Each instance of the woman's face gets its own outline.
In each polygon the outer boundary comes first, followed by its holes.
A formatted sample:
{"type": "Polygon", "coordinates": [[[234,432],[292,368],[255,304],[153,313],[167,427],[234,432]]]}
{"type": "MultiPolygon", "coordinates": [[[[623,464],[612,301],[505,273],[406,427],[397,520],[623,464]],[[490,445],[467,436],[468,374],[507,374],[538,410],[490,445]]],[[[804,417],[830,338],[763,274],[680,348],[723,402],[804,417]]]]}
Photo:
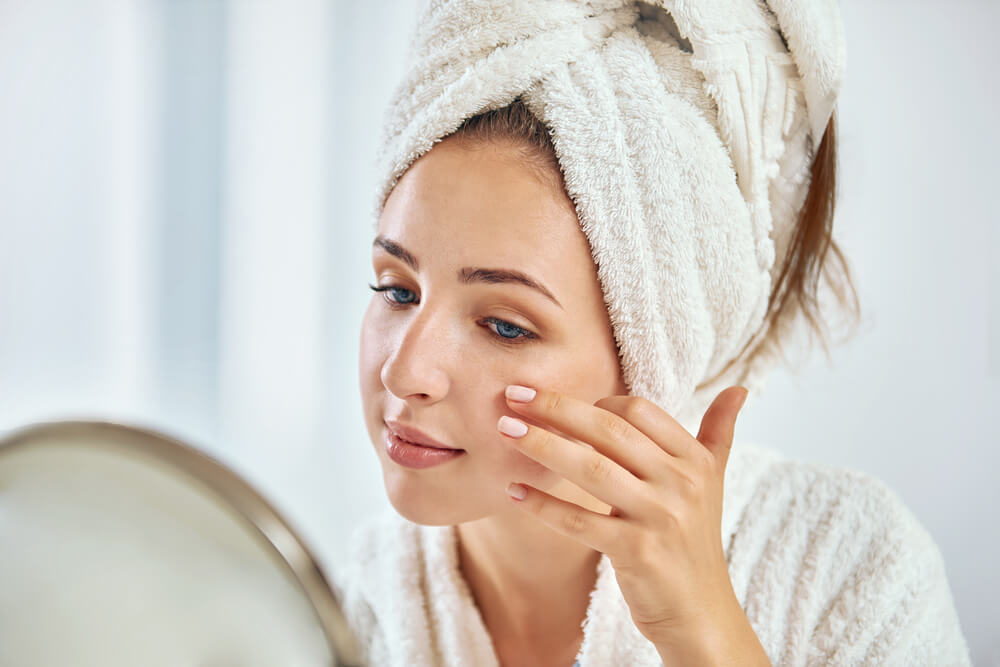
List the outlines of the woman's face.
{"type": "Polygon", "coordinates": [[[503,392],[508,384],[547,388],[593,402],[607,395],[628,393],[621,376],[615,343],[590,250],[571,203],[554,172],[548,180],[514,148],[497,144],[471,146],[446,138],[414,163],[395,186],[381,214],[372,257],[376,288],[392,288],[374,294],[363,318],[360,355],[360,382],[367,429],[380,462],[388,498],[399,513],[414,522],[429,525],[452,525],[511,510],[505,489],[510,481],[522,481],[562,497],[582,491],[514,449],[496,427],[499,417],[508,413],[503,392]],[[409,426],[462,453],[433,467],[413,468],[389,458],[387,421],[409,426]]]}

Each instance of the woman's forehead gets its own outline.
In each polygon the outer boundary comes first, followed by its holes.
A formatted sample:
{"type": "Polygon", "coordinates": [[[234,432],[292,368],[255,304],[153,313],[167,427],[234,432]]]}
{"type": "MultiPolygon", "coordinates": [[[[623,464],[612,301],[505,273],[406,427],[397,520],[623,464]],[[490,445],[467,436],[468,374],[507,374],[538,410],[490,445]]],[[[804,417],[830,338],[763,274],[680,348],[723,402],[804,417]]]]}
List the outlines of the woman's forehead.
{"type": "Polygon", "coordinates": [[[471,149],[446,141],[439,144],[413,164],[391,193],[380,217],[378,235],[392,239],[414,253],[433,253],[433,259],[450,259],[465,264],[489,261],[538,265],[579,261],[591,263],[590,252],[571,201],[561,189],[539,177],[536,166],[527,164],[518,150],[501,146],[471,149]]]}

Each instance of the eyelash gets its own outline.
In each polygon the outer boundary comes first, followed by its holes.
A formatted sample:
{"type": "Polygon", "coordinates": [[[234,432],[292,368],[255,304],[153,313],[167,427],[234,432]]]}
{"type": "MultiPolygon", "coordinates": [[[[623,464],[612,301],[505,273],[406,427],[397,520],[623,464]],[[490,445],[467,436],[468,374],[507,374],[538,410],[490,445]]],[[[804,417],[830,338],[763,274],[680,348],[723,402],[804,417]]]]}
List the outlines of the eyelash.
{"type": "MultiPolygon", "coordinates": [[[[503,336],[497,331],[490,329],[495,339],[502,344],[511,345],[519,345],[539,337],[536,334],[528,330],[501,319],[489,317],[483,321],[499,326],[506,325],[515,329],[519,332],[523,334],[514,338],[503,336]]],[[[369,284],[369,288],[376,292],[404,291],[412,293],[412,290],[394,285],[376,286],[369,284]]],[[[417,303],[417,301],[401,302],[393,300],[386,296],[385,299],[387,304],[392,308],[398,309],[410,305],[417,303]]]]}

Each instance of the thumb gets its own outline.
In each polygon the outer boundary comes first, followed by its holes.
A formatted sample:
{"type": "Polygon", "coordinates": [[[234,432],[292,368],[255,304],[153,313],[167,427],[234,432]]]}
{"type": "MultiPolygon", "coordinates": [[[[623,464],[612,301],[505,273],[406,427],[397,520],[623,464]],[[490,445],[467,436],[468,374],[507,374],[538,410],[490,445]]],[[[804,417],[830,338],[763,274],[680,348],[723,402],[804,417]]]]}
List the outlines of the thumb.
{"type": "Polygon", "coordinates": [[[730,453],[734,436],[735,425],[738,414],[746,400],[749,390],[741,386],[733,386],[722,391],[711,404],[703,417],[697,437],[698,441],[708,448],[720,463],[722,471],[724,470],[730,453]]]}

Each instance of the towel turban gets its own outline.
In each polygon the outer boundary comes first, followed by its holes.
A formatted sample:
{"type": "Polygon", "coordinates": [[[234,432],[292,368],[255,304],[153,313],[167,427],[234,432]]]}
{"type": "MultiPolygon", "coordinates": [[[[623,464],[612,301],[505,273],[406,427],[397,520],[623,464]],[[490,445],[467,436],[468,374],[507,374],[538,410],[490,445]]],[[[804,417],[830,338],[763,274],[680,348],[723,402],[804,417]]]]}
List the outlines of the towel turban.
{"type": "Polygon", "coordinates": [[[774,360],[760,356],[750,364],[740,353],[763,324],[771,290],[780,268],[774,259],[786,250],[808,188],[811,161],[832,113],[846,64],[843,31],[836,0],[680,0],[649,3],[618,0],[431,0],[422,6],[409,49],[407,70],[389,102],[378,158],[380,181],[376,194],[376,221],[392,188],[411,164],[470,117],[520,99],[549,128],[566,187],[591,248],[618,349],[624,379],[631,393],[652,400],[691,430],[717,393],[735,382],[757,391],[774,360]]]}

